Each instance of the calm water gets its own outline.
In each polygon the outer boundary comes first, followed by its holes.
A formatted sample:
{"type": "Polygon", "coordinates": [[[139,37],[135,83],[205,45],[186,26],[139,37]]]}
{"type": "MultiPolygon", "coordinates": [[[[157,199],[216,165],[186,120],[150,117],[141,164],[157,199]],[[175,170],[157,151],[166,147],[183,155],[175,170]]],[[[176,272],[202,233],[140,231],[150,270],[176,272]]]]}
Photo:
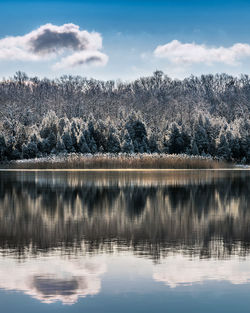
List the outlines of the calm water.
{"type": "Polygon", "coordinates": [[[0,172],[0,312],[26,313],[43,312],[186,312],[198,313],[215,312],[250,312],[250,171],[181,171],[174,172],[0,172]]]}

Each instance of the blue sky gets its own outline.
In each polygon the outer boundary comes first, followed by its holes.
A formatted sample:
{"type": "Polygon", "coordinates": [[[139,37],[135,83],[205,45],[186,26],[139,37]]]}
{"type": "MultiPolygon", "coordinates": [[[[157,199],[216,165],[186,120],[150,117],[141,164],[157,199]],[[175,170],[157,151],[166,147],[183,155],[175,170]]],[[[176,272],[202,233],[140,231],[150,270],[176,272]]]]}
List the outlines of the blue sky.
{"type": "Polygon", "coordinates": [[[64,74],[74,74],[103,79],[115,79],[130,80],[140,76],[150,75],[155,69],[160,69],[170,76],[181,78],[194,74],[225,72],[236,75],[243,73],[250,73],[250,1],[179,0],[153,1],[148,0],[107,1],[103,0],[81,1],[23,1],[0,1],[0,77],[9,77],[17,70],[25,71],[30,75],[55,77],[64,74]],[[40,54],[37,58],[33,55],[22,58],[8,57],[8,51],[2,50],[6,48],[6,43],[1,41],[8,36],[24,36],[48,23],[58,26],[70,23],[77,25],[80,31],[97,32],[102,40],[102,46],[95,47],[94,56],[102,57],[100,64],[88,62],[77,65],[67,61],[67,66],[53,66],[71,54],[81,52],[86,53],[79,50],[70,52],[68,48],[61,49],[57,56],[40,54]],[[244,46],[233,46],[239,43],[244,46]],[[159,46],[163,47],[157,50],[159,46]]]}

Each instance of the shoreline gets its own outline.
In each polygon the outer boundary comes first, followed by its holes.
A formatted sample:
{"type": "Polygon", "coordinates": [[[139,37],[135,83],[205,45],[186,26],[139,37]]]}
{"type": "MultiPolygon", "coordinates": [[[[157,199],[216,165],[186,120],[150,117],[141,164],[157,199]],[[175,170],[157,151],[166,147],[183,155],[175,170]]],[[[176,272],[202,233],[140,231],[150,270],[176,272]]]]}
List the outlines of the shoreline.
{"type": "Polygon", "coordinates": [[[241,168],[246,166],[237,166],[233,164],[207,156],[203,156],[180,154],[79,154],[73,153],[71,154],[51,155],[39,158],[18,160],[14,161],[8,161],[0,163],[0,170],[39,170],[82,171],[161,171],[188,170],[227,169],[241,168]]]}
{"type": "Polygon", "coordinates": [[[18,172],[16,171],[25,172],[79,172],[179,172],[206,171],[250,171],[250,166],[248,167],[240,167],[218,168],[196,168],[190,169],[180,168],[170,169],[172,168],[167,169],[149,168],[112,168],[88,168],[84,169],[80,168],[0,168],[0,172],[18,172]]]}

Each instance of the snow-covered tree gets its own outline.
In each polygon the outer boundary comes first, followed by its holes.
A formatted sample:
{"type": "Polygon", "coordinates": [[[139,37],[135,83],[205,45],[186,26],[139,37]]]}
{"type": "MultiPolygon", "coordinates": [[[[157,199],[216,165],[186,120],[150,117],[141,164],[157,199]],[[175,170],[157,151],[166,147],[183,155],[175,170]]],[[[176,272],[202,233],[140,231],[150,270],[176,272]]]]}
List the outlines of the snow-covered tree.
{"type": "Polygon", "coordinates": [[[79,138],[78,144],[79,150],[82,153],[91,153],[91,151],[89,147],[85,138],[85,137],[84,133],[82,133],[79,138]]]}
{"type": "Polygon", "coordinates": [[[221,134],[220,136],[219,143],[217,149],[217,155],[222,159],[226,160],[230,160],[231,158],[231,150],[229,146],[228,142],[224,134],[221,134]]]}
{"type": "Polygon", "coordinates": [[[7,149],[6,144],[5,138],[4,136],[0,134],[0,160],[4,160],[6,151],[6,147],[7,149]]]}
{"type": "Polygon", "coordinates": [[[114,133],[115,132],[111,130],[109,133],[107,143],[107,148],[108,152],[113,153],[119,153],[121,150],[120,144],[118,136],[114,133]]]}
{"type": "Polygon", "coordinates": [[[121,152],[126,153],[134,153],[134,148],[133,143],[129,134],[126,129],[125,132],[123,140],[121,146],[121,152]]]}

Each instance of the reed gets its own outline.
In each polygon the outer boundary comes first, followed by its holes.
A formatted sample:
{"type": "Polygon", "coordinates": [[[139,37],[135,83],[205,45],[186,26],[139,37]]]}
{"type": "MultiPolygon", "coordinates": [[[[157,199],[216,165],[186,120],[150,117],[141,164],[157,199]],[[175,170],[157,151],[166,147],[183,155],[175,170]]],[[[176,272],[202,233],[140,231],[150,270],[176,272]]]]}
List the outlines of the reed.
{"type": "Polygon", "coordinates": [[[0,168],[21,169],[210,169],[229,168],[230,164],[217,159],[214,159],[210,157],[196,156],[181,154],[177,155],[171,154],[121,154],[81,154],[71,153],[73,154],[51,155],[51,156],[33,159],[27,159],[15,161],[11,161],[7,163],[2,163],[0,168]]]}

